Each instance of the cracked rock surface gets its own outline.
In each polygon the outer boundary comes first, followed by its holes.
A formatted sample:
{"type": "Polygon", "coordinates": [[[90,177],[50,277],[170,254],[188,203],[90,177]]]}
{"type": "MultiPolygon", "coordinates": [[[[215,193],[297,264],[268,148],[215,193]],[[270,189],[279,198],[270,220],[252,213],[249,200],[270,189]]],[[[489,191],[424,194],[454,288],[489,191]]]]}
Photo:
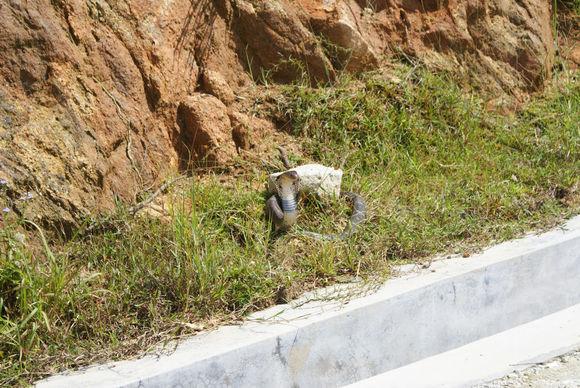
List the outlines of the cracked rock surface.
{"type": "Polygon", "coordinates": [[[69,229],[81,215],[114,207],[115,198],[132,202],[143,187],[151,187],[179,169],[190,167],[190,158],[210,158],[212,163],[228,166],[236,149],[252,150],[249,133],[257,139],[272,126],[260,122],[249,127],[236,118],[238,95],[265,74],[275,82],[290,82],[305,75],[314,83],[333,82],[339,70],[359,71],[376,69],[393,54],[418,58],[437,68],[457,69],[496,92],[526,93],[540,88],[549,75],[554,53],[550,23],[551,5],[547,0],[321,0],[184,0],[164,1],[142,0],[7,0],[0,2],[0,176],[8,181],[10,195],[15,198],[30,190],[35,197],[18,211],[44,224],[56,224],[69,229]],[[195,117],[194,112],[210,112],[219,124],[212,127],[207,118],[195,117]],[[213,98],[201,98],[200,93],[213,94],[213,98]],[[187,112],[180,118],[179,106],[187,112]]]}

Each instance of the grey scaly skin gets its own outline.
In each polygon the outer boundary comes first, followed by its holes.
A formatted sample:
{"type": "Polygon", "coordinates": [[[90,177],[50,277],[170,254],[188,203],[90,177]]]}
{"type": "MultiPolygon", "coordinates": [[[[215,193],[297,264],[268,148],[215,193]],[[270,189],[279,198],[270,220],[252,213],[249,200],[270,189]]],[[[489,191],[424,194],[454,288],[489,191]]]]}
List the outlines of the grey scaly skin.
{"type": "MultiPolygon", "coordinates": [[[[280,175],[276,181],[276,187],[277,193],[269,198],[266,203],[267,211],[274,224],[276,231],[288,231],[296,222],[298,213],[296,204],[299,191],[300,178],[295,171],[287,171],[280,175]]],[[[344,231],[338,234],[323,234],[307,231],[302,233],[310,237],[323,240],[343,240],[351,236],[355,232],[357,227],[365,218],[366,208],[364,200],[358,194],[350,192],[344,191],[340,194],[350,199],[353,205],[353,211],[348,224],[344,231]]]]}

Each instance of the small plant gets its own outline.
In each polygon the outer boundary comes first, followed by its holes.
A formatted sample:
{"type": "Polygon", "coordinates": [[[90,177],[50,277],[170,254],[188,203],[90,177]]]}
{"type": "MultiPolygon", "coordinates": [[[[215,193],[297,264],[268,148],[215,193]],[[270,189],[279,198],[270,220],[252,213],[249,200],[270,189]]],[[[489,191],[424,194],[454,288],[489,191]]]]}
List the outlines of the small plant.
{"type": "Polygon", "coordinates": [[[330,61],[335,70],[341,71],[347,67],[352,55],[352,50],[347,48],[342,47],[332,42],[327,38],[322,35],[317,36],[319,41],[325,55],[330,61]]]}

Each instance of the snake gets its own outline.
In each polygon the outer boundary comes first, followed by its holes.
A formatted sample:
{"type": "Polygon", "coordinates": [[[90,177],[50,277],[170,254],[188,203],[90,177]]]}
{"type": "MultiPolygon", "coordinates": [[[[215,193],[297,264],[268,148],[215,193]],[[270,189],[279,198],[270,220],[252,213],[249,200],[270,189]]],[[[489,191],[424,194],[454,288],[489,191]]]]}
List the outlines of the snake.
{"type": "MultiPolygon", "coordinates": [[[[266,209],[268,214],[274,225],[276,231],[288,231],[296,223],[298,214],[297,204],[297,200],[300,190],[300,177],[296,171],[289,170],[279,175],[276,179],[276,192],[266,201],[266,209]]],[[[352,236],[356,231],[358,227],[366,218],[366,204],[363,198],[359,194],[349,191],[340,191],[340,197],[347,198],[352,202],[352,211],[348,224],[342,232],[334,234],[324,234],[308,231],[301,232],[309,237],[321,240],[344,240],[352,236]]],[[[292,168],[282,147],[278,147],[283,164],[288,169],[292,168]]]]}

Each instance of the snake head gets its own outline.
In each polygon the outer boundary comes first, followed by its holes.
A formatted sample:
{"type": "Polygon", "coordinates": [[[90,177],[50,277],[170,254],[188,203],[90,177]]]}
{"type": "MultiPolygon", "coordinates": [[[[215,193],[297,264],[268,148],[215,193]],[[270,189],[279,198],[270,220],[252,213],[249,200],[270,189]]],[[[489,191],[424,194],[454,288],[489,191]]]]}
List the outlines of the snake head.
{"type": "Polygon", "coordinates": [[[276,180],[276,184],[279,195],[290,194],[296,195],[299,191],[300,179],[296,171],[286,171],[278,176],[276,180]]]}

